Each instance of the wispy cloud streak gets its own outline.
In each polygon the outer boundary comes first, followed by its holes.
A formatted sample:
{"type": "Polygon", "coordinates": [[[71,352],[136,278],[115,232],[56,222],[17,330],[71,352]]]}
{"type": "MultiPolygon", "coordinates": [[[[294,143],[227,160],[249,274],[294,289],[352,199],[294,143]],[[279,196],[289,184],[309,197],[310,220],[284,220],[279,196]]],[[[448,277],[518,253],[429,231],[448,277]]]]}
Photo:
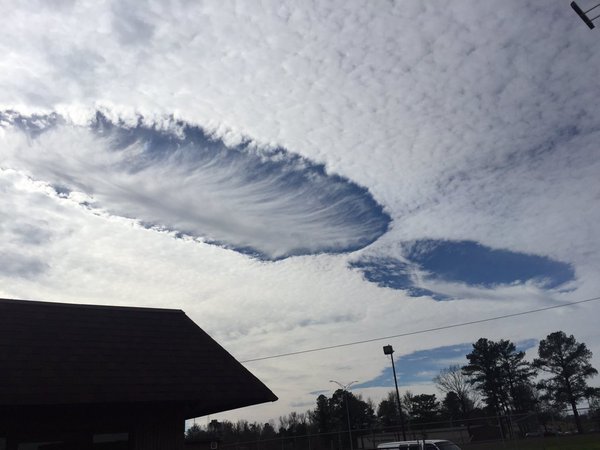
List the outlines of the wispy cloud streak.
{"type": "Polygon", "coordinates": [[[93,207],[138,220],[146,225],[170,230],[268,259],[278,259],[294,255],[357,250],[371,243],[387,230],[390,219],[365,188],[339,176],[328,174],[322,165],[315,164],[282,148],[262,149],[247,141],[229,147],[220,139],[214,138],[198,127],[183,123],[172,122],[162,127],[139,123],[133,126],[111,121],[99,113],[88,126],[74,125],[58,115],[24,117],[14,112],[1,116],[7,131],[5,138],[9,164],[55,186],[58,192],[78,191],[87,194],[93,207]]]}

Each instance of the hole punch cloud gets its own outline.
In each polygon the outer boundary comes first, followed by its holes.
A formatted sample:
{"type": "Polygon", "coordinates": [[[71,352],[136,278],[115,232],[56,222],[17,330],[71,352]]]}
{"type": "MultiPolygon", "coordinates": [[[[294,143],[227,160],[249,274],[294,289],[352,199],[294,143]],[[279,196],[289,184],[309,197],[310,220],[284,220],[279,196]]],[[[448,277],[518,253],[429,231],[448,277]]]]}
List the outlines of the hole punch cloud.
{"type": "Polygon", "coordinates": [[[4,147],[8,150],[4,165],[27,172],[55,187],[62,196],[79,191],[91,199],[90,205],[116,215],[135,219],[146,226],[168,230],[269,260],[274,260],[296,255],[349,252],[365,247],[386,232],[391,219],[366,189],[345,178],[327,173],[324,167],[281,148],[261,149],[246,141],[232,147],[198,127],[187,123],[170,121],[167,125],[146,125],[141,118],[134,126],[111,120],[99,113],[88,125],[77,125],[58,115],[23,116],[13,112],[0,114],[0,124],[4,129],[4,147]]]}
{"type": "Polygon", "coordinates": [[[405,291],[410,297],[418,297],[429,296],[437,300],[446,300],[451,298],[449,296],[421,287],[415,277],[415,269],[411,264],[392,257],[383,257],[381,258],[366,258],[356,261],[350,263],[348,267],[360,270],[368,281],[375,283],[382,287],[386,287],[405,291]]]}
{"type": "Polygon", "coordinates": [[[553,289],[575,279],[574,269],[570,264],[543,256],[487,247],[475,241],[419,240],[405,245],[405,256],[427,273],[429,278],[444,281],[464,283],[468,285],[490,288],[498,285],[517,284],[528,282],[533,282],[545,289],[553,289]]]}
{"type": "Polygon", "coordinates": [[[350,263],[349,267],[361,270],[367,280],[375,283],[382,287],[404,290],[408,295],[414,297],[429,296],[437,300],[445,300],[451,298],[443,293],[432,290],[432,286],[441,283],[459,283],[469,286],[491,289],[498,286],[514,285],[532,283],[543,289],[556,289],[575,279],[575,272],[570,264],[543,256],[490,248],[473,241],[427,240],[418,240],[403,244],[403,260],[392,257],[366,257],[350,263]]]}

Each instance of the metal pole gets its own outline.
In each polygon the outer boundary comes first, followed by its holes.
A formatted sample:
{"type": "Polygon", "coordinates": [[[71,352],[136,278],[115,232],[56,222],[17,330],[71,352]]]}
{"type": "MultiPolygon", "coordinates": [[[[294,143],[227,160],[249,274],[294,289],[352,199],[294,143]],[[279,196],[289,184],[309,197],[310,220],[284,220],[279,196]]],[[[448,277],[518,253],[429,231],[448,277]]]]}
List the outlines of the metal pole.
{"type": "Polygon", "coordinates": [[[348,429],[350,442],[350,450],[353,450],[353,442],[352,438],[351,427],[349,411],[348,404],[347,392],[348,391],[344,390],[344,395],[346,408],[347,418],[348,429]]]}
{"type": "Polygon", "coordinates": [[[358,381],[353,381],[345,385],[344,385],[337,381],[333,380],[328,380],[338,385],[342,388],[344,395],[344,400],[346,407],[347,419],[349,439],[350,439],[350,450],[354,450],[353,447],[352,435],[350,418],[348,405],[347,388],[351,385],[357,382],[358,381]]]}
{"type": "Polygon", "coordinates": [[[399,412],[400,419],[402,430],[403,436],[403,440],[407,441],[403,415],[401,403],[399,393],[396,374],[394,361],[393,358],[393,354],[390,354],[390,356],[392,364],[394,380],[395,384],[396,394],[399,412]]]}
{"type": "Polygon", "coordinates": [[[591,8],[586,11],[584,11],[579,7],[575,1],[574,1],[572,2],[571,3],[571,7],[590,29],[592,29],[595,27],[593,23],[593,21],[599,17],[600,17],[600,16],[597,16],[591,19],[586,14],[599,6],[600,6],[600,4],[598,4],[591,8]]]}

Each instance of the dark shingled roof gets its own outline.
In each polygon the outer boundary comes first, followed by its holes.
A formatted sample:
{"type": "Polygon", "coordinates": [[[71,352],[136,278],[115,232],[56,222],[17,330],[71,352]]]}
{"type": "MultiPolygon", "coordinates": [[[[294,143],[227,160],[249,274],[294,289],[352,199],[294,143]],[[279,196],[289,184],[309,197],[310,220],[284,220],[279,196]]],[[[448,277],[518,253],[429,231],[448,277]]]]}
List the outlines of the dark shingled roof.
{"type": "Polygon", "coordinates": [[[276,396],[180,310],[84,305],[0,299],[0,408],[15,407],[65,405],[116,404],[127,405],[151,403],[162,403],[182,406],[186,417],[193,417],[260,403],[277,400],[276,396]]]}

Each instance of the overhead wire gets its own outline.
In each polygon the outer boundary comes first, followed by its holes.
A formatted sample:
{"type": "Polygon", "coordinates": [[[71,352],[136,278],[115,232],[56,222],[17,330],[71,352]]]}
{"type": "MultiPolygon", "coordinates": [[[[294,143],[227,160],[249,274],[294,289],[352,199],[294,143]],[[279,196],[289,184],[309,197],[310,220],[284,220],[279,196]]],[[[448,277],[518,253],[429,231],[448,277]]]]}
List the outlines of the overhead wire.
{"type": "Polygon", "coordinates": [[[446,325],[418,330],[375,338],[361,340],[326,346],[271,355],[267,356],[253,358],[239,361],[242,363],[247,363],[268,360],[304,354],[317,352],[346,347],[397,338],[410,336],[461,327],[515,317],[537,313],[576,305],[600,300],[600,296],[577,301],[563,303],[556,305],[497,316],[481,319],[446,325]]]}

